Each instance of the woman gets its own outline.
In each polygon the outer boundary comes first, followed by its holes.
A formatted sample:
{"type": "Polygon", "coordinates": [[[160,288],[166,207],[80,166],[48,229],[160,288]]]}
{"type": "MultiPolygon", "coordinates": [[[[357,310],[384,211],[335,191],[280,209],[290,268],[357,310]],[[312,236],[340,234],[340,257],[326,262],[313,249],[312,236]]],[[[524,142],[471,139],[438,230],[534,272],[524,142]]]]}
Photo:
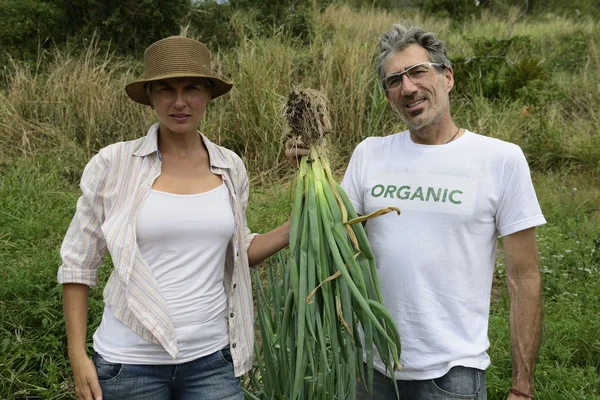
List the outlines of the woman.
{"type": "Polygon", "coordinates": [[[69,353],[78,399],[157,399],[243,399],[239,377],[251,368],[253,349],[253,316],[249,265],[256,265],[288,244],[289,223],[262,235],[251,234],[246,224],[245,212],[248,196],[248,181],[242,160],[231,151],[212,143],[197,130],[209,101],[229,92],[232,85],[214,76],[211,70],[209,50],[200,42],[184,37],[175,36],[158,41],[147,48],[144,57],[145,70],[142,78],[126,86],[126,92],[131,99],[154,109],[159,120],[143,138],[111,145],[101,150],[86,166],[81,181],[82,196],[61,248],[62,263],[57,278],[62,283],[69,353]],[[94,356],[91,361],[86,351],[87,306],[90,286],[94,286],[107,249],[115,266],[104,290],[105,307],[101,323],[93,337],[94,356]]]}

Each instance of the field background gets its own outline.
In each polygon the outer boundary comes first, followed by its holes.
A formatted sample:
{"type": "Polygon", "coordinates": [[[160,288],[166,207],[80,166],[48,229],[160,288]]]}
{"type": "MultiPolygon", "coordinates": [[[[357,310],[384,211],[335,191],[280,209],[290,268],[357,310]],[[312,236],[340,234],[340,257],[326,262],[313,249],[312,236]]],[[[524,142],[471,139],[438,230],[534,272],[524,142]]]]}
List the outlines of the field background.
{"type": "MultiPolygon", "coordinates": [[[[340,178],[354,146],[367,136],[392,134],[405,128],[391,112],[378,86],[374,65],[378,36],[393,23],[407,18],[438,34],[447,44],[457,83],[452,100],[453,115],[460,127],[520,144],[529,160],[536,189],[548,224],[538,229],[544,303],[544,324],[536,377],[536,399],[600,400],[600,30],[597,5],[550,1],[554,8],[545,9],[535,2],[508,4],[493,1],[491,6],[469,11],[454,10],[443,1],[428,1],[411,8],[385,3],[386,8],[312,2],[305,8],[268,19],[264,19],[265,12],[206,2],[196,18],[212,17],[213,25],[202,25],[188,14],[178,28],[211,44],[217,70],[236,83],[233,92],[211,104],[200,129],[212,139],[242,155],[251,176],[251,194],[248,218],[251,229],[262,233],[287,219],[291,209],[292,170],[283,158],[284,126],[279,116],[282,101],[295,85],[322,90],[328,97],[335,132],[329,137],[332,165],[340,178]],[[431,12],[436,3],[443,12],[431,12]]],[[[141,72],[139,50],[149,43],[132,44],[129,49],[116,39],[109,46],[102,34],[85,31],[54,47],[40,41],[32,54],[18,46],[0,57],[3,64],[0,96],[0,399],[74,399],[67,356],[60,288],[56,282],[60,243],[74,212],[79,193],[77,184],[85,163],[98,149],[112,142],[140,137],[156,118],[151,111],[128,100],[122,87],[141,72]]],[[[491,400],[504,399],[511,382],[508,301],[503,260],[499,250],[493,293],[490,332],[492,366],[488,370],[488,396],[491,400]]],[[[90,292],[89,337],[102,317],[102,285],[90,292]]],[[[108,258],[101,279],[104,283],[112,267],[108,258]]]]}

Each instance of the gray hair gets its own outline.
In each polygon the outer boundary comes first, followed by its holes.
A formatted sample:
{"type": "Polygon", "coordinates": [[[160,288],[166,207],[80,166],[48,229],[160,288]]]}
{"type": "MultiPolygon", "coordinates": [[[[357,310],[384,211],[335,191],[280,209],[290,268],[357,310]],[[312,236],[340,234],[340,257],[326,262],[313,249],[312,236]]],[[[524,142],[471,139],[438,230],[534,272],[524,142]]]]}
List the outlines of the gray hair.
{"type": "Polygon", "coordinates": [[[413,25],[404,26],[400,24],[394,24],[391,29],[383,33],[379,42],[380,50],[377,63],[377,71],[381,79],[385,78],[383,67],[389,58],[396,52],[401,51],[413,44],[418,44],[426,50],[428,54],[429,61],[446,65],[451,67],[451,64],[446,54],[446,49],[444,43],[436,38],[434,34],[430,32],[426,32],[422,29],[413,25]]]}

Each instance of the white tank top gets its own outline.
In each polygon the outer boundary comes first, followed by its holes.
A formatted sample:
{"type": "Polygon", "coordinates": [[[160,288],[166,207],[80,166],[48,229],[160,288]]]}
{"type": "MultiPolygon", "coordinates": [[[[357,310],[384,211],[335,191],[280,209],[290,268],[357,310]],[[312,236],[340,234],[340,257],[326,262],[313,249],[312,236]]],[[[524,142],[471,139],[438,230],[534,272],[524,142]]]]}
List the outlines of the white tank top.
{"type": "Polygon", "coordinates": [[[227,299],[223,283],[226,249],[234,231],[234,219],[227,188],[224,184],[203,194],[179,195],[153,190],[140,208],[136,223],[137,244],[158,283],[171,315],[180,351],[178,358],[174,360],[161,345],[147,342],[117,319],[110,307],[105,307],[101,323],[93,337],[94,349],[109,362],[132,364],[181,364],[213,353],[228,345],[228,330],[226,316],[227,299]]]}

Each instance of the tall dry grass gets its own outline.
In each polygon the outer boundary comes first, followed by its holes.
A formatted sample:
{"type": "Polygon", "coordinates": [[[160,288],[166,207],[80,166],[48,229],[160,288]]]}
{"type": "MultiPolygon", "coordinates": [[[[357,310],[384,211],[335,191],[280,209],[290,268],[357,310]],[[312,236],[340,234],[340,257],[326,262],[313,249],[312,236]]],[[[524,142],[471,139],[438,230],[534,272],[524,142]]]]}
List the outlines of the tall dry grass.
{"type": "MultiPolygon", "coordinates": [[[[534,44],[531,51],[544,62],[568,58],[573,46],[583,40],[589,42],[585,65],[556,71],[549,79],[568,95],[568,100],[546,104],[543,113],[523,114],[523,103],[485,99],[474,88],[470,96],[454,99],[453,112],[460,124],[472,130],[521,144],[541,167],[572,161],[593,169],[598,167],[600,156],[598,133],[600,101],[600,63],[596,45],[600,40],[598,22],[587,20],[576,22],[549,16],[535,21],[499,18],[487,14],[480,20],[467,21],[457,28],[450,20],[424,16],[420,13],[386,12],[373,9],[354,10],[344,6],[333,6],[315,16],[312,46],[304,46],[276,31],[268,38],[258,37],[246,19],[237,15],[230,24],[239,37],[238,48],[215,53],[215,68],[235,83],[235,90],[211,104],[200,129],[212,139],[241,154],[253,176],[258,177],[281,173],[287,167],[282,153],[284,128],[279,107],[293,86],[305,86],[323,90],[329,100],[334,128],[330,141],[335,165],[342,168],[356,143],[368,136],[389,134],[402,130],[404,126],[391,111],[378,85],[374,62],[379,35],[398,20],[411,20],[445,38],[451,58],[471,55],[472,37],[504,38],[512,34],[529,35],[534,44]]],[[[6,144],[0,154],[0,163],[39,152],[49,153],[76,173],[95,151],[112,142],[139,137],[156,118],[150,110],[129,100],[122,88],[140,72],[141,60],[122,59],[104,51],[92,40],[90,45],[79,54],[69,50],[56,50],[34,70],[14,62],[6,78],[5,90],[0,90],[0,140],[6,144]]],[[[515,61],[533,54],[518,53],[509,55],[515,61]]]]}
{"type": "Polygon", "coordinates": [[[29,156],[39,151],[48,152],[58,159],[64,159],[67,164],[80,164],[101,147],[113,142],[136,137],[143,133],[153,116],[144,108],[132,106],[132,102],[127,100],[123,88],[126,82],[133,78],[136,67],[131,61],[116,58],[109,52],[102,53],[96,41],[92,40],[82,53],[76,55],[70,50],[59,50],[53,53],[48,63],[33,71],[16,61],[11,65],[6,84],[6,90],[0,92],[0,125],[3,142],[8,145],[6,152],[0,153],[0,162],[12,157],[29,156]]]}

